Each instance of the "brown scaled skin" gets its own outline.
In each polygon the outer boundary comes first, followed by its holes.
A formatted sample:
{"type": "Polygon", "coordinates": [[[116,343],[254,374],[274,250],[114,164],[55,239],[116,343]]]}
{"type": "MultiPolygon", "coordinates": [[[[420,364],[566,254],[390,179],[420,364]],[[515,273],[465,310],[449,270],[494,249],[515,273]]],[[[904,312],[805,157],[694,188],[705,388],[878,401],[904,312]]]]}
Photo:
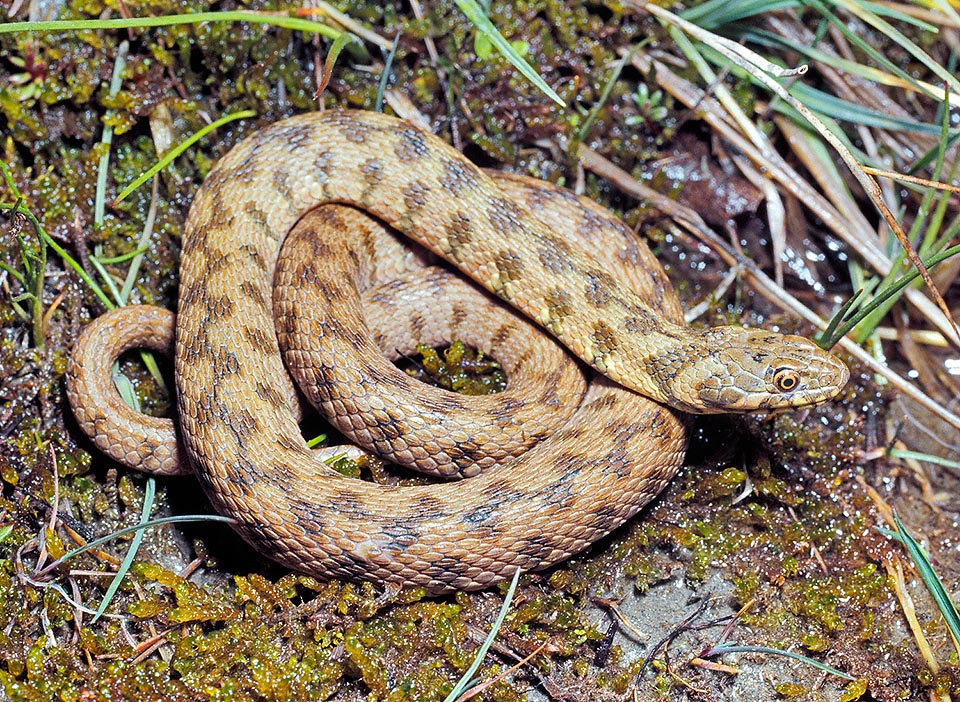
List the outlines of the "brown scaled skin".
{"type": "MultiPolygon", "coordinates": [[[[738,329],[744,348],[684,327],[678,303],[656,262],[607,213],[555,187],[484,174],[438,139],[398,120],[374,113],[329,112],[301,116],[272,125],[239,145],[216,166],[196,196],[184,235],[176,359],[180,426],[187,454],[217,511],[235,517],[238,531],[258,550],[292,568],[320,575],[424,586],[431,592],[481,588],[523,570],[544,568],[586,547],[633,515],[662,488],[681,462],[687,438],[682,417],[646,396],[694,413],[812,405],[834,395],[846,379],[846,368],[812,345],[800,347],[798,368],[780,363],[793,353],[790,339],[760,331],[761,349],[738,329]],[[294,401],[274,334],[272,308],[299,310],[295,325],[327,332],[336,327],[325,311],[352,296],[308,266],[295,263],[277,276],[296,290],[312,280],[321,281],[321,302],[298,303],[279,290],[272,304],[271,289],[281,240],[304,214],[323,203],[346,203],[369,212],[442,256],[549,331],[584,361],[623,385],[595,378],[570,419],[511,463],[491,466],[466,482],[400,489],[346,479],[318,462],[300,438],[294,401]],[[640,281],[624,283],[614,264],[597,261],[601,252],[637,267],[640,281]],[[820,379],[809,380],[808,367],[824,366],[820,379]]],[[[405,419],[387,413],[368,422],[389,432],[404,428],[405,419]]],[[[312,356],[316,338],[292,342],[288,357],[312,356]]],[[[333,260],[350,254],[325,249],[323,234],[311,246],[333,260]]],[[[351,374],[349,365],[320,362],[334,373],[351,374]]],[[[320,398],[337,411],[352,403],[320,398]]],[[[84,376],[84,364],[73,365],[70,377],[84,376]]],[[[299,228],[314,229],[315,219],[306,218],[299,228]]],[[[333,381],[320,377],[321,389],[333,381]]]]}

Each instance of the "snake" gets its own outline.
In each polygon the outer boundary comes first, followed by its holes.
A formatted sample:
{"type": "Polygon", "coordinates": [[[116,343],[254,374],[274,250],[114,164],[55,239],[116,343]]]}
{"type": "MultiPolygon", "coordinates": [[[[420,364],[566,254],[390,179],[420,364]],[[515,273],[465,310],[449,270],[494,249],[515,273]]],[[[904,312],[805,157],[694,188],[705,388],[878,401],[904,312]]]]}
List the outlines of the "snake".
{"type": "Polygon", "coordinates": [[[803,337],[732,326],[698,328],[685,324],[679,302],[661,266],[632,230],[598,205],[550,183],[481,169],[437,136],[397,117],[368,111],[331,110],[290,117],[253,132],[216,163],[195,194],[182,236],[178,313],[137,305],[102,315],[83,330],[67,368],[67,392],[78,423],[100,449],[129,466],[160,473],[194,472],[216,512],[233,517],[235,530],[259,552],[293,570],[322,577],[370,581],[391,587],[419,587],[431,594],[480,589],[524,571],[540,570],[576,554],[627,521],[659,493],[684,462],[689,414],[788,410],[812,406],[837,396],[850,374],[844,362],[803,337]],[[386,372],[359,363],[405,341],[381,331],[403,315],[413,316],[408,333],[420,334],[433,322],[426,305],[461,275],[470,279],[463,297],[438,316],[461,321],[461,331],[506,339],[542,336],[576,358],[552,366],[533,351],[519,351],[507,365],[508,386],[525,372],[541,382],[531,399],[468,398],[437,389],[420,416],[405,399],[392,404],[374,386],[386,372]],[[301,390],[348,438],[451,480],[413,486],[382,485],[343,476],[309,448],[300,430],[301,401],[289,373],[301,373],[301,390]],[[175,340],[176,419],[148,418],[124,407],[109,379],[109,364],[127,348],[170,349],[175,340]],[[444,426],[435,449],[417,444],[430,423],[463,411],[463,424],[444,426]],[[473,308],[489,305],[510,321],[473,321],[473,308]],[[371,323],[356,306],[381,303],[381,322],[371,323]],[[426,251],[381,242],[384,228],[426,251]],[[538,424],[534,417],[566,402],[559,419],[538,424]],[[508,445],[494,460],[483,457],[482,444],[508,445]],[[383,283],[379,269],[392,267],[395,279],[383,283]],[[472,401],[479,401],[479,424],[471,424],[472,401]],[[432,256],[446,262],[440,270],[425,265],[432,256]],[[384,302],[395,292],[408,304],[384,302]]]}

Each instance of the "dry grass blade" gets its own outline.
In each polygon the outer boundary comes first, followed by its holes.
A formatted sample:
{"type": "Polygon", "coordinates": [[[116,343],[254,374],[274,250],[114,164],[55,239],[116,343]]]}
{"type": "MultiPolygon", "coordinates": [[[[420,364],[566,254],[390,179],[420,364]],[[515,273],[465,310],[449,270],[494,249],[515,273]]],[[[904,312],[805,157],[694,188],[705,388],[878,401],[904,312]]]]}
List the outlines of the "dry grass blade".
{"type": "Polygon", "coordinates": [[[863,170],[872,175],[891,179],[937,189],[947,190],[956,194],[960,194],[960,186],[956,186],[898,173],[884,169],[880,169],[864,166],[863,170]]]}
{"type": "Polygon", "coordinates": [[[384,51],[390,51],[396,49],[396,43],[382,37],[378,34],[366,28],[347,14],[341,12],[328,3],[321,0],[314,0],[315,7],[304,7],[297,11],[297,16],[308,16],[319,15],[327,17],[346,31],[356,35],[368,42],[376,45],[384,51]]]}

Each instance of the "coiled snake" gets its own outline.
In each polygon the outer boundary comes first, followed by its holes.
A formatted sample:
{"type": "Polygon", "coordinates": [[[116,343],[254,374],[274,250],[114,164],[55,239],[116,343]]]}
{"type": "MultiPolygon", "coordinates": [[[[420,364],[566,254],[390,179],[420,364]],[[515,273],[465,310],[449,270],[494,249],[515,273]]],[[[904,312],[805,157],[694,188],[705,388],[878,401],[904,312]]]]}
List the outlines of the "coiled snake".
{"type": "Polygon", "coordinates": [[[248,137],[215,166],[195,196],[183,238],[175,360],[179,430],[187,460],[175,458],[171,420],[147,419],[124,408],[105,371],[120,352],[135,345],[164,349],[172,337],[173,316],[153,308],[135,307],[104,315],[84,331],[68,369],[68,393],[78,421],[99,447],[129,465],[161,472],[179,472],[189,462],[217,511],[236,518],[238,532],[259,551],[291,568],[313,574],[424,587],[431,592],[481,588],[521,570],[541,569],[581,550],[628,519],[661,490],[680,464],[687,445],[683,414],[802,407],[832,398],[848,379],[845,364],[802,338],[732,327],[697,330],[684,326],[678,301],[654,258],[613,216],[555,186],[482,171],[437,138],[395,118],[370,112],[332,111],[289,118],[248,137]],[[492,338],[518,394],[471,399],[432,389],[422,411],[370,387],[393,372],[374,348],[409,348],[409,341],[441,342],[449,334],[436,319],[457,327],[453,333],[483,347],[492,338]],[[381,486],[343,477],[311,454],[298,428],[298,403],[283,361],[306,374],[304,391],[345,434],[406,464],[465,480],[420,487],[381,486]],[[540,336],[448,273],[427,267],[384,233],[380,221],[422,244],[545,329],[597,373],[586,386],[580,366],[571,360],[543,361],[555,349],[510,351],[514,340],[540,336]],[[456,291],[445,312],[425,312],[426,303],[450,287],[456,291]],[[368,333],[357,305],[361,296],[380,310],[368,333]],[[436,443],[424,446],[420,440],[434,422],[444,425],[436,443]],[[280,270],[273,276],[282,244],[293,226],[280,270]],[[406,317],[408,332],[389,331],[406,317]],[[282,359],[276,335],[287,345],[282,359]]]}

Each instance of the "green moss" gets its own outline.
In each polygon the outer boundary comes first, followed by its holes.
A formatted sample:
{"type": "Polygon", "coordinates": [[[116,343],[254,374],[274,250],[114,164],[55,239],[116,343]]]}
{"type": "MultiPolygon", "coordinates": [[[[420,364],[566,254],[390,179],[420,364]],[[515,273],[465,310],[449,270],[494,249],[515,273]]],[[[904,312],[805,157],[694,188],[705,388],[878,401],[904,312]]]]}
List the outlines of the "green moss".
{"type": "MultiPolygon", "coordinates": [[[[64,592],[95,608],[109,577],[57,575],[52,586],[23,579],[37,558],[40,536],[53,556],[73,546],[64,531],[45,532],[54,493],[87,539],[137,520],[144,483],[77,446],[77,430],[63,414],[61,383],[66,355],[81,321],[101,311],[93,297],[52,262],[46,304],[67,293],[52,317],[45,353],[20,342],[28,323],[9,305],[1,309],[0,369],[7,384],[2,409],[18,419],[0,450],[0,478],[5,483],[0,530],[0,696],[16,700],[277,700],[324,699],[337,695],[374,700],[441,699],[469,664],[500,603],[495,592],[427,600],[415,589],[387,599],[368,585],[324,583],[298,575],[280,575],[245,551],[251,573],[237,577],[203,561],[204,584],[155,564],[180,561],[179,550],[151,531],[141,560],[125,580],[110,613],[127,619],[80,620],[64,592]]],[[[874,390],[856,384],[846,397],[851,415],[784,415],[727,426],[726,436],[746,436],[733,460],[687,469],[644,515],[587,556],[526,581],[498,641],[524,654],[547,642],[528,670],[609,693],[629,691],[643,662],[615,646],[603,671],[591,666],[593,650],[605,635],[582,611],[588,599],[624,573],[639,594],[678,573],[695,586],[717,569],[731,579],[737,603],[755,602],[740,621],[767,642],[804,647],[812,653],[884,658],[904,682],[949,692],[954,670],[935,676],[917,666],[912,647],[890,643],[890,591],[877,564],[887,548],[873,531],[869,502],[849,477],[862,469],[853,458],[862,447],[862,399],[874,390]]],[[[243,136],[278,117],[315,108],[314,62],[328,47],[296,32],[245,24],[209,23],[139,31],[0,36],[0,123],[5,158],[29,204],[58,240],[98,247],[108,257],[134,249],[153,200],[148,186],[108,209],[105,224],[94,231],[92,211],[104,124],[115,127],[107,199],[155,162],[168,134],[175,141],[193,133],[213,117],[251,107],[260,118],[224,126],[159,176],[155,236],[136,291],[146,302],[173,302],[180,235],[192,193],[218,158],[243,136]],[[121,90],[111,98],[105,90],[120,41],[130,41],[121,90]]],[[[669,99],[654,102],[655,91],[627,70],[601,106],[599,97],[621,45],[662,34],[660,25],[616,7],[545,0],[491,3],[490,16],[508,38],[526,42],[527,56],[574,109],[562,111],[529,89],[496,53],[480,60],[473,52],[473,29],[451,1],[424,4],[424,19],[401,15],[391,3],[351,2],[343,9],[390,37],[403,32],[391,84],[478,161],[562,183],[577,182],[574,135],[590,110],[597,109],[589,139],[636,177],[675,195],[683,186],[652,166],[670,155],[678,118],[669,99]],[[569,153],[531,147],[540,140],[570,144],[569,153]],[[438,45],[436,65],[422,48],[428,36],[438,45]]],[[[373,107],[378,85],[377,58],[341,59],[323,99],[327,106],[373,107]]],[[[502,383],[490,362],[459,349],[451,353],[427,352],[424,364],[451,386],[486,391],[502,383]]],[[[605,180],[587,175],[584,189],[636,225],[650,218],[648,206],[619,196],[605,180]]],[[[120,12],[117,0],[69,0],[64,17],[91,17],[120,12]]],[[[156,15],[209,9],[199,0],[157,0],[138,4],[137,13],[156,15]]],[[[675,694],[679,680],[656,660],[645,684],[664,698],[675,694]]],[[[484,692],[485,700],[522,700],[530,680],[501,681],[484,692]]],[[[97,573],[108,566],[87,553],[72,566],[97,573]]],[[[663,228],[646,230],[669,258],[671,239],[663,228]]],[[[1,241],[3,260],[22,267],[17,249],[1,241]]],[[[250,9],[299,9],[294,2],[249,4],[250,9]]],[[[506,666],[494,658],[480,670],[487,681],[506,666]]],[[[753,100],[744,82],[736,88],[741,105],[753,100]]],[[[149,386],[143,396],[156,404],[158,392],[149,386]]],[[[109,546],[120,554],[128,537],[109,546]]],[[[158,510],[169,509],[162,489],[158,510]]]]}
{"type": "Polygon", "coordinates": [[[422,344],[417,344],[417,352],[422,357],[418,367],[407,370],[410,375],[443,388],[467,395],[485,395],[503,391],[506,387],[507,379],[499,363],[460,341],[456,341],[441,352],[422,344]]]}
{"type": "Polygon", "coordinates": [[[774,688],[778,694],[786,698],[792,698],[801,697],[807,695],[810,691],[807,687],[794,682],[787,681],[774,685],[774,688]]]}

